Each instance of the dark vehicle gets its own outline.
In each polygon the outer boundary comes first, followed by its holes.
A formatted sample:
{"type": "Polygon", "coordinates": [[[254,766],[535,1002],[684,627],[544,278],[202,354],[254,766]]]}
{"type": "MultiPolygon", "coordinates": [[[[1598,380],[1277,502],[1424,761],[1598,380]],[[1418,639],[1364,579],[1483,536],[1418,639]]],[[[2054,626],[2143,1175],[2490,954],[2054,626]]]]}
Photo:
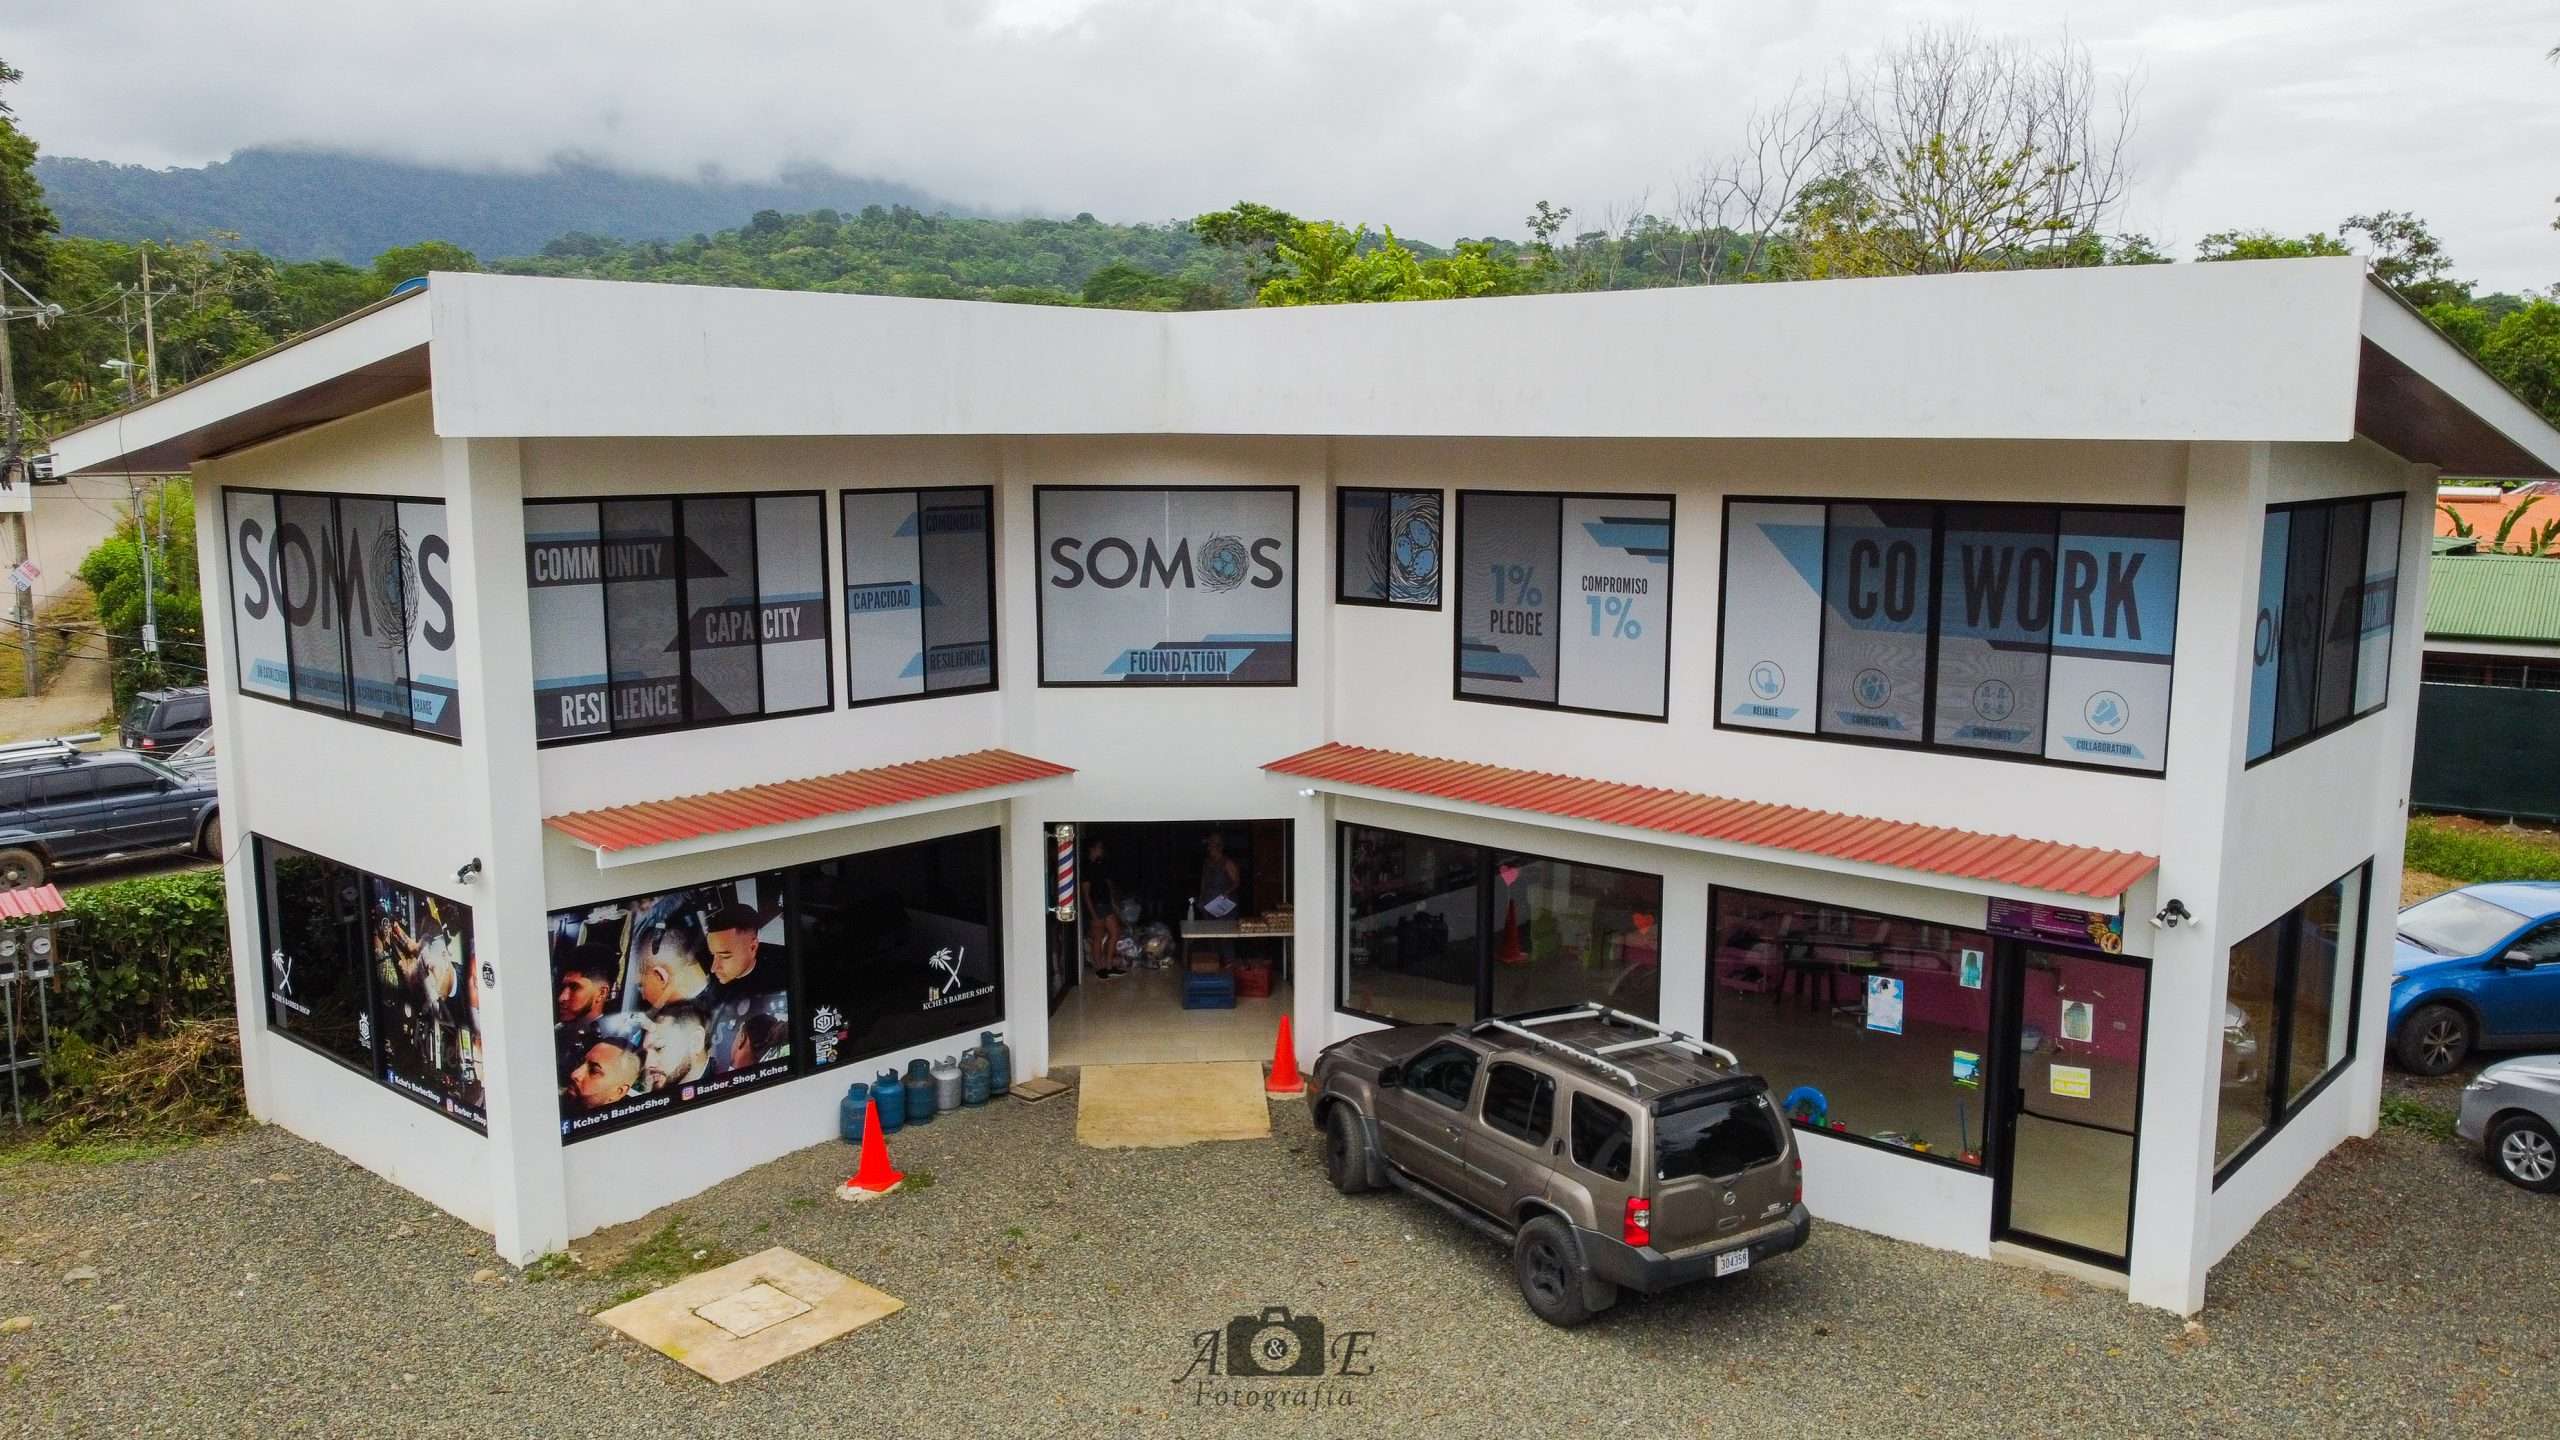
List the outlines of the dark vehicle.
{"type": "Polygon", "coordinates": [[[148,752],[171,751],[183,746],[210,726],[209,692],[204,686],[138,691],[122,722],[120,742],[127,749],[148,752]]]}
{"type": "Polygon", "coordinates": [[[0,889],[42,884],[57,865],[150,849],[186,847],[217,860],[222,852],[216,789],[212,776],[188,777],[144,756],[120,751],[83,751],[77,745],[99,738],[91,735],[0,746],[0,889]]]}
{"type": "Polygon", "coordinates": [[[1313,1066],[1309,1095],[1331,1183],[1346,1195],[1388,1184],[1422,1197],[1513,1247],[1515,1276],[1531,1310],[1554,1325],[1572,1326],[1615,1304],[1623,1288],[1651,1293],[1699,1279],[1728,1276],[1802,1246],[1810,1231],[1794,1141],[1759,1076],[1742,1070],[1732,1053],[1630,1014],[1588,1004],[1484,1020],[1471,1026],[1409,1025],[1348,1039],[1324,1049],[1313,1066]]]}

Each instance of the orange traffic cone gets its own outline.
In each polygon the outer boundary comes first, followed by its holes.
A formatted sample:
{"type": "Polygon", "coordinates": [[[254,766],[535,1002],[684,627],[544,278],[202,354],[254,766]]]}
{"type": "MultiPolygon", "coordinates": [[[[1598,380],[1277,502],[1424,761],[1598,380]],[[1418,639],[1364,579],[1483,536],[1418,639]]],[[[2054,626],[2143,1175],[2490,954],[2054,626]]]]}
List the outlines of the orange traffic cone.
{"type": "Polygon", "coordinates": [[[903,1174],[892,1167],[880,1123],[876,1099],[866,1101],[864,1129],[857,1171],[839,1189],[839,1195],[846,1199],[865,1200],[875,1198],[897,1188],[904,1179],[903,1174]]]}
{"type": "Polygon", "coordinates": [[[1273,1098],[1295,1098],[1303,1096],[1306,1088],[1295,1059],[1291,1020],[1285,1013],[1280,1018],[1274,1057],[1266,1084],[1266,1095],[1273,1098]]]}

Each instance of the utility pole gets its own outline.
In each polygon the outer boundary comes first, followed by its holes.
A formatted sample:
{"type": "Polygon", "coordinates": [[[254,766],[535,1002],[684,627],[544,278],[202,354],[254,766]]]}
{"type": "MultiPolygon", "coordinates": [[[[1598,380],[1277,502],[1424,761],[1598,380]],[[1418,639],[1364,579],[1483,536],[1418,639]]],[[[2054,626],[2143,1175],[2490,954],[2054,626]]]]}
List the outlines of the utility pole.
{"type": "Polygon", "coordinates": [[[156,400],[161,395],[157,367],[156,336],[153,317],[154,298],[151,293],[147,242],[139,247],[141,267],[140,274],[144,320],[144,330],[146,353],[146,380],[148,397],[156,400]]]}
{"type": "Polygon", "coordinates": [[[145,610],[141,647],[147,655],[156,655],[159,649],[156,628],[156,610],[149,526],[145,512],[143,483],[135,478],[130,484],[142,570],[142,588],[145,610]]]}

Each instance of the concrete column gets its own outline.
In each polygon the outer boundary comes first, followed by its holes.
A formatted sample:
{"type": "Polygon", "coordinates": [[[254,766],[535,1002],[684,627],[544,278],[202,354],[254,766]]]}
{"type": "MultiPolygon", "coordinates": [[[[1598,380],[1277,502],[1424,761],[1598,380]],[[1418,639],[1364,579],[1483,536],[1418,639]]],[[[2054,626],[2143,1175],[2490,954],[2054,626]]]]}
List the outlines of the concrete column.
{"type": "MultiPolygon", "coordinates": [[[[2196,918],[2176,929],[2152,931],[2152,970],[2129,1294],[2137,1302],[2191,1315],[2203,1306],[2208,1261],[2223,1003],[2228,948],[2237,938],[2223,922],[2224,855],[2230,843],[2230,794],[2243,769],[2260,537],[2268,482],[2268,448],[2252,444],[2199,444],[2190,446],[2161,860],[2149,906],[2179,899],[2196,918]]],[[[2148,910],[2127,916],[2128,929],[2150,925],[2148,910]]]]}
{"type": "Polygon", "coordinates": [[[2387,701],[2383,711],[2359,723],[2385,725],[2389,733],[2384,748],[2391,782],[2375,788],[2377,844],[2364,909],[2364,958],[2354,1067],[2336,1083],[2351,1090],[2350,1124],[2355,1134],[2370,1138],[2376,1131],[2384,1068],[2389,1050],[2390,965],[2405,862],[2405,837],[2417,715],[2438,468],[2410,464],[2402,520],[2387,701]]]}
{"type": "Polygon", "coordinates": [[[1295,935],[1291,942],[1293,963],[1292,1022],[1297,1059],[1303,1070],[1331,1039],[1337,969],[1334,944],[1339,931],[1337,886],[1339,871],[1333,851],[1335,826],[1332,797],[1319,794],[1297,799],[1293,815],[1296,882],[1294,897],[1295,935]]]}
{"type": "Polygon", "coordinates": [[[1004,990],[1008,1021],[1007,1036],[1017,1080],[1047,1075],[1050,1057],[1048,968],[1049,908],[1053,900],[1052,850],[1046,822],[1064,818],[1052,813],[1054,802],[1035,792],[1007,802],[1000,889],[1005,909],[998,922],[1005,937],[1004,990]]]}
{"type": "MultiPolygon", "coordinates": [[[[254,832],[251,797],[236,766],[218,769],[228,929],[246,1103],[250,1115],[265,1122],[273,1120],[268,1055],[272,1040],[265,1023],[265,984],[263,938],[259,930],[258,874],[249,836],[254,832]]],[[[233,637],[225,513],[219,484],[199,473],[192,487],[203,600],[202,616],[211,722],[218,754],[236,754],[240,707],[251,702],[240,695],[233,637]]]]}
{"type": "Polygon", "coordinates": [[[473,815],[469,841],[482,870],[457,896],[472,909],[478,963],[483,967],[482,1033],[491,1209],[497,1252],[517,1265],[565,1245],[569,1237],[556,1080],[528,595],[524,577],[523,489],[518,441],[441,440],[458,621],[456,648],[464,757],[473,815]]]}

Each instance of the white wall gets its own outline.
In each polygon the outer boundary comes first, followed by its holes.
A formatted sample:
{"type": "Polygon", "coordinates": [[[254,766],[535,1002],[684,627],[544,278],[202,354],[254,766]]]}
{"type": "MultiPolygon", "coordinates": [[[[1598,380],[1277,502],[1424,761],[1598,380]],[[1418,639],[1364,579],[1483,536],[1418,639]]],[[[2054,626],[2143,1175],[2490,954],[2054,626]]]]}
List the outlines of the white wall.
{"type": "Polygon", "coordinates": [[[198,466],[194,481],[199,546],[206,589],[204,620],[217,746],[235,996],[251,1114],[313,1139],[478,1226],[494,1228],[498,1210],[488,1184],[487,1140],[453,1121],[269,1031],[266,1019],[258,873],[249,835],[259,834],[442,895],[458,897],[453,872],[478,827],[472,798],[477,787],[461,746],[393,732],[240,694],[232,640],[222,485],[427,496],[444,494],[441,454],[423,398],[373,411],[198,466]]]}
{"type": "MultiPolygon", "coordinates": [[[[2231,792],[2231,838],[2224,852],[2222,917],[2215,923],[2215,995],[2228,983],[2228,949],[2367,859],[2373,861],[2363,906],[2364,964],[2354,1058],[2347,1070],[2212,1193],[2208,1258],[2219,1260],[2338,1143],[2375,1132],[2387,1044],[2391,940],[2399,903],[2408,784],[2414,746],[2435,474],[2430,468],[2405,464],[2367,441],[2345,446],[2268,446],[2267,488],[2269,503],[2402,492],[2405,498],[2389,688],[2386,708],[2253,766],[2236,770],[2231,792]]],[[[2253,545],[2241,578],[2247,595],[2257,591],[2257,556],[2253,545]]]]}

